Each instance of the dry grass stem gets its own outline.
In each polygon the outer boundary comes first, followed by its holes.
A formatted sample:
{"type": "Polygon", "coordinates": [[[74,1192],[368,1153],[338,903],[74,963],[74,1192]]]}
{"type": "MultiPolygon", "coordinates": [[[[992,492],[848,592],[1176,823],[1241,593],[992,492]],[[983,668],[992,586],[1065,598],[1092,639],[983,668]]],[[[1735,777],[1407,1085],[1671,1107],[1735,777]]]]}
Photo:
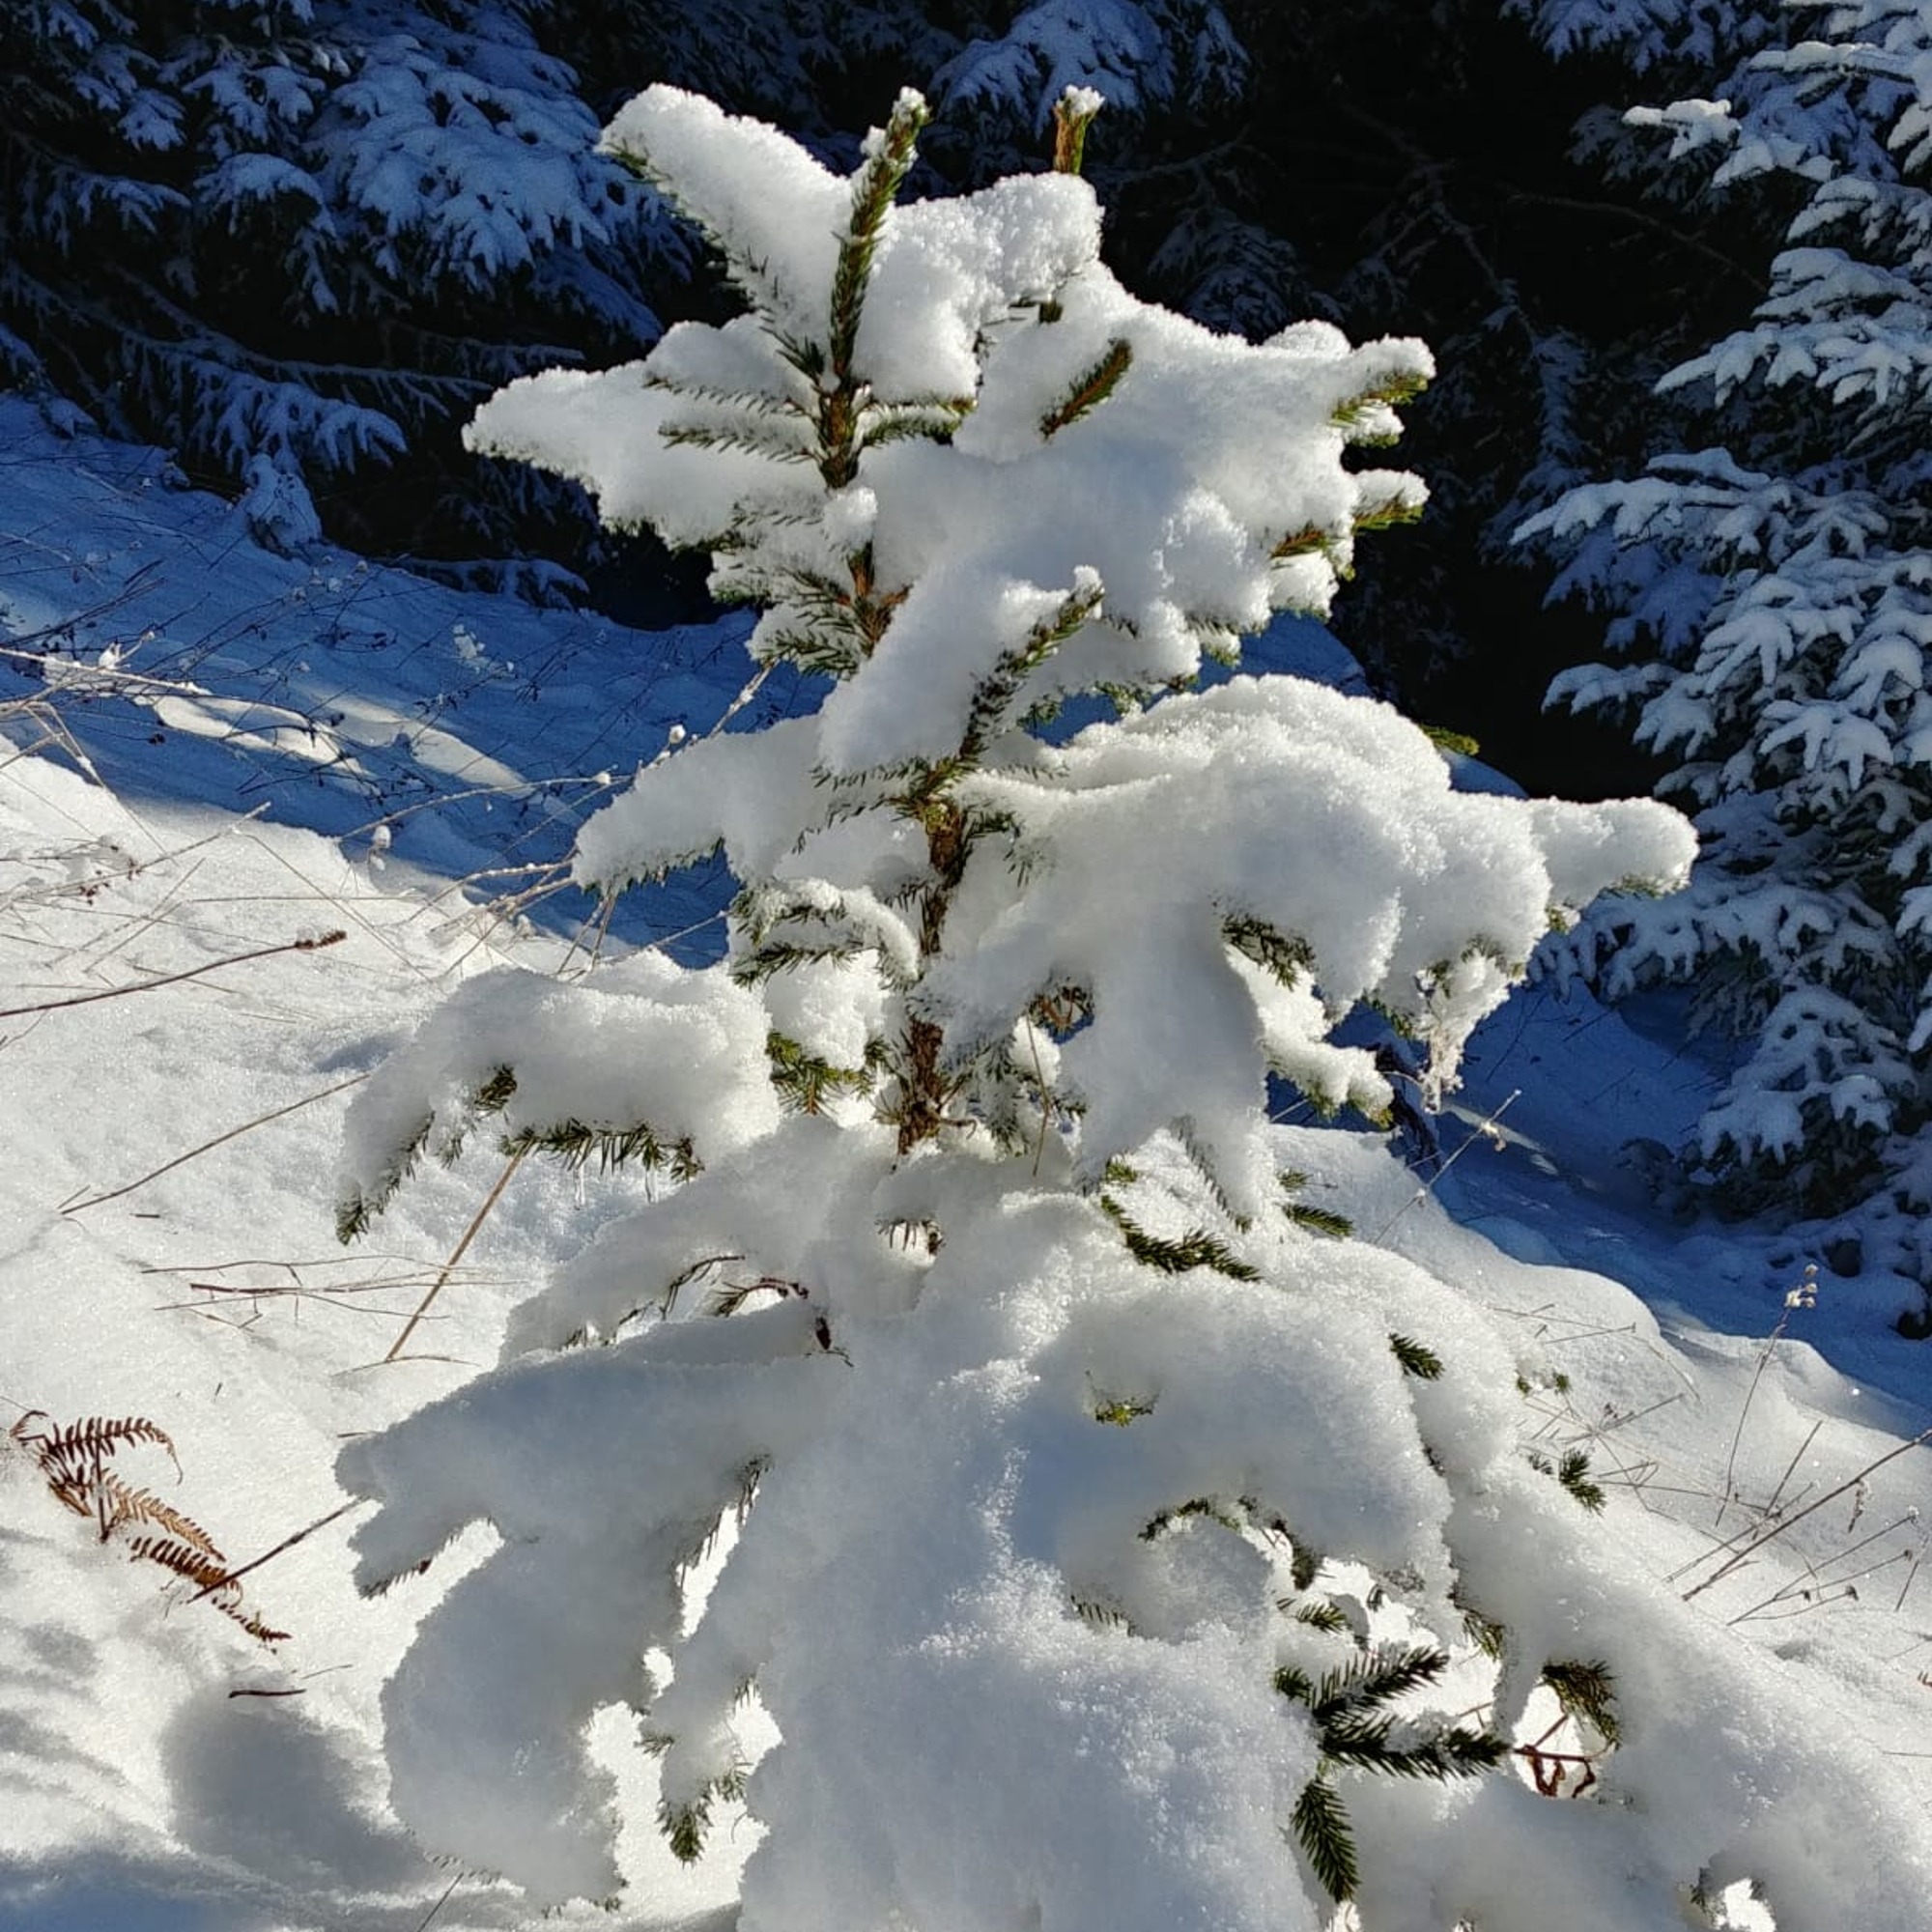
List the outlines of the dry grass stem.
{"type": "Polygon", "coordinates": [[[1379,1246],[1398,1222],[1411,1209],[1433,1194],[1442,1179],[1476,1141],[1496,1138],[1496,1123],[1504,1113],[1520,1095],[1520,1089],[1516,1089],[1504,1097],[1497,1105],[1440,1165],[1424,1185],[1418,1188],[1369,1239],[1369,1245],[1379,1246]]]}
{"type": "MultiPolygon", "coordinates": [[[[312,1534],[359,1507],[366,1498],[357,1498],[347,1502],[286,1538],[260,1556],[228,1571],[223,1580],[224,1585],[234,1584],[242,1577],[251,1573],[303,1541],[312,1534]]],[[[208,1585],[199,1590],[194,1601],[210,1594],[214,1585],[208,1585]]]]}
{"type": "Polygon", "coordinates": [[[1855,1491],[1874,1473],[1914,1449],[1932,1440],[1931,1427],[1868,1463],[1852,1476],[1806,1506],[1782,1519],[1733,1549],[1727,1545],[1697,1559],[1672,1575],[1675,1581],[1689,1570],[1728,1548],[1726,1559],[1702,1581],[1683,1593],[1683,1601],[1690,1601],[1735,1571],[1759,1549],[1783,1535],[1797,1523],[1840,1497],[1855,1491]]]}
{"type": "Polygon", "coordinates": [[[357,1074],[337,1084],[265,1114],[217,1135],[121,1187],[63,1205],[62,1213],[78,1213],[127,1195],[205,1153],[256,1128],[298,1111],[356,1085],[368,1078],[368,1074],[357,1074]]]}
{"type": "Polygon", "coordinates": [[[289,952],[311,952],[335,945],[347,937],[346,932],[337,929],[313,938],[305,938],[232,955],[189,969],[124,986],[8,1009],[0,1010],[0,1020],[66,1009],[150,991],[195,979],[224,968],[289,952]]]}
{"type": "Polygon", "coordinates": [[[527,1149],[513,1153],[428,1291],[383,1360],[384,1365],[395,1361],[460,1262],[526,1157],[527,1149]]]}
{"type": "MultiPolygon", "coordinates": [[[[1726,1508],[1735,1500],[1735,1468],[1749,1412],[1761,1381],[1780,1341],[1787,1332],[1794,1311],[1816,1306],[1816,1264],[1806,1266],[1802,1285],[1786,1293],[1783,1311],[1759,1352],[1731,1440],[1716,1521],[1720,1526],[1726,1508]]],[[[1769,1508],[1773,1508],[1784,1485],[1781,1481],[1769,1508]]]]}

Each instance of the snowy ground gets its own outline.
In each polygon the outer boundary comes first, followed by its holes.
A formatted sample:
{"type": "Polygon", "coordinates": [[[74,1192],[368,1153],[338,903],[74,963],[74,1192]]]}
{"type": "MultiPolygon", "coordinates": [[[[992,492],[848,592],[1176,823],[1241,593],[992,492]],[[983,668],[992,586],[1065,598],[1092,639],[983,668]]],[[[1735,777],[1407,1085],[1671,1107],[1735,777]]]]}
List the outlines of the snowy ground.
{"type": "MultiPolygon", "coordinates": [[[[371,1605],[350,1590],[335,1451],[491,1362],[508,1308],[618,1201],[618,1185],[519,1172],[397,1360],[384,1360],[501,1170],[486,1147],[407,1193],[370,1244],[341,1251],[329,1228],[336,1132],[349,1089],[461,975],[506,956],[572,971],[575,899],[554,894],[516,919],[483,901],[546,884],[577,816],[679,724],[706,727],[738,687],[729,631],[646,639],[603,622],[446,592],[358,565],[270,557],[220,504],[171,488],[152,456],[96,441],[54,442],[20,402],[0,400],[0,696],[14,748],[0,753],[0,1391],[5,1422],[42,1410],[0,1454],[0,1927],[45,1932],[403,1932],[535,1923],[514,1891],[433,1865],[384,1813],[380,1686],[449,1566],[371,1605]],[[172,1444],[114,1438],[110,1466],[199,1525],[232,1568],[261,1558],[235,1607],[291,1634],[272,1647],[58,1503],[34,1452],[52,1426],[142,1417],[172,1444]]],[[[1932,1461],[1903,1444],[1927,1426],[1925,1354],[1889,1331],[1893,1288],[1818,1273],[1815,1306],[1786,1306],[1807,1258],[1764,1236],[1677,1229],[1653,1211],[1616,1149],[1689,1121],[1709,1072],[1599,1009],[1523,996],[1486,1030],[1465,1101],[1474,1122],[1521,1090],[1432,1191],[1371,1142],[1326,1133],[1292,1152],[1357,1226],[1518,1318],[1566,1382],[1525,1399],[1524,1431],[1553,1447],[1585,1446],[1613,1494],[1606,1531],[1776,1668],[1803,1672],[1820,1724],[1870,1744],[1872,1776],[1928,1796],[1923,1714],[1932,1708],[1932,1584],[1918,1584],[1932,1461]]],[[[694,1874],[679,1871],[646,1827],[625,1848],[632,1889],[616,1920],[588,1907],[553,1922],[695,1926],[722,1911],[743,1828],[694,1874]]],[[[705,919],[703,887],[649,909],[667,931],[705,919]]]]}

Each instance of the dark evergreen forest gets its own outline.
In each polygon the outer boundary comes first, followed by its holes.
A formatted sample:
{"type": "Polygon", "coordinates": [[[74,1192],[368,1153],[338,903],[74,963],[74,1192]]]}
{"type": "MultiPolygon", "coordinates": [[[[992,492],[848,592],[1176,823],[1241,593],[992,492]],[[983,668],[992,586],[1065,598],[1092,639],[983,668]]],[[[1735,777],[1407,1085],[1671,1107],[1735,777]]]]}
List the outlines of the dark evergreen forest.
{"type": "Polygon", "coordinates": [[[1708,204],[1615,124],[1616,107],[1700,78],[1609,29],[1555,57],[1548,23],[1487,0],[1329,7],[1286,0],[1055,0],[631,6],[468,0],[175,0],[127,11],[104,0],[15,0],[0,104],[0,367],[127,435],[163,443],[193,480],[243,495],[258,530],[297,544],[318,530],[355,550],[540,595],[590,595],[645,621],[703,609],[692,570],[599,533],[573,491],[461,453],[459,425],[502,379],[565,358],[598,365],[640,352],[669,320],[715,312],[724,294],[651,195],[591,151],[601,121],[647,81],[671,80],[780,124],[842,166],[902,83],[925,89],[939,110],[911,192],[956,190],[1047,162],[1049,99],[1066,80],[1094,81],[1109,99],[1087,166],[1110,213],[1109,257],[1129,285],[1213,327],[1260,338],[1305,315],[1331,318],[1352,336],[1420,334],[1443,372],[1414,412],[1406,456],[1431,482],[1433,508],[1344,600],[1336,625],[1384,690],[1416,715],[1468,735],[1532,788],[1593,794],[1647,787],[1651,774],[1620,729],[1542,715],[1548,677],[1594,647],[1595,619],[1546,604],[1548,565],[1512,548],[1513,527],[1577,479],[1637,468],[1655,429],[1651,384],[1687,351],[1750,314],[1779,208],[1708,204]]]}

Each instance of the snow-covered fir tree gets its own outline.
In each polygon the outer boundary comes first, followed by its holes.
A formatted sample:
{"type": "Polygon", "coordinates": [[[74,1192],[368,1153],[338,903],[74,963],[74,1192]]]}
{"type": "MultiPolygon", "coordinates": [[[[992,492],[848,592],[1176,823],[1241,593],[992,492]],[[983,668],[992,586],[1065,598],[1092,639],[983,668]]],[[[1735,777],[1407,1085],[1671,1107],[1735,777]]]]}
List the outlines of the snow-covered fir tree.
{"type": "Polygon", "coordinates": [[[1109,194],[1118,220],[1123,196],[1136,202],[1134,250],[1163,300],[1215,327],[1264,335],[1306,309],[1284,305],[1297,282],[1293,251],[1229,154],[1231,132],[1255,110],[1256,60],[1218,0],[967,0],[939,9],[899,0],[748,0],[727,10],[693,5],[616,10],[564,6],[554,28],[596,101],[609,90],[613,107],[635,90],[639,74],[702,91],[729,108],[777,122],[833,166],[848,163],[884,86],[906,74],[921,76],[938,110],[915,188],[972,189],[1031,163],[1050,128],[1053,106],[1068,86],[1095,88],[1109,100],[1108,134],[1086,170],[1109,194]]]}
{"type": "Polygon", "coordinates": [[[589,148],[596,128],[568,70],[540,51],[530,21],[542,9],[514,0],[232,0],[123,8],[108,0],[20,0],[5,9],[8,50],[0,100],[0,373],[43,383],[120,433],[164,441],[188,465],[240,488],[257,529],[286,544],[316,534],[318,493],[334,493],[338,528],[373,540],[510,545],[532,493],[499,479],[493,498],[455,458],[454,426],[497,383],[574,345],[605,351],[655,327],[640,293],[670,239],[651,201],[589,148]],[[413,444],[416,462],[384,477],[413,444]],[[423,447],[440,426],[447,451],[423,447]]]}
{"type": "Polygon", "coordinates": [[[557,29],[587,75],[600,78],[628,59],[674,85],[707,81],[715,99],[785,119],[821,148],[857,135],[852,114],[869,78],[888,62],[926,76],[952,126],[942,132],[944,156],[963,176],[998,173],[1002,160],[1033,154],[1066,86],[1104,89],[1115,121],[1135,128],[1168,116],[1203,118],[1227,106],[1248,76],[1249,56],[1218,0],[965,0],[941,8],[907,4],[907,0],[747,0],[727,11],[690,5],[628,11],[561,6],[557,29]]]}
{"type": "Polygon", "coordinates": [[[1741,214],[1660,194],[1652,170],[1628,165],[1606,182],[1600,162],[1647,157],[1618,118],[1634,83],[1619,62],[1649,8],[1409,4],[1378,0],[1344,8],[1283,0],[1264,33],[1242,13],[1249,65],[1237,98],[1208,119],[1208,140],[1110,191],[1110,253],[1135,290],[1216,326],[1263,336],[1292,316],[1321,313],[1358,336],[1414,327],[1437,345],[1444,371],[1410,423],[1416,461],[1431,475],[1432,516],[1350,595],[1338,625],[1379,686],[1418,713],[1467,731],[1530,781],[1629,788],[1639,761],[1612,750],[1611,734],[1538,721],[1539,669],[1525,662],[1551,629],[1537,613],[1543,578],[1509,542],[1518,524],[1568,487],[1642,462],[1649,388],[1663,371],[1741,314],[1756,284],[1734,251],[1741,214]],[[1579,748],[1601,770],[1579,770],[1579,748]]]}
{"type": "Polygon", "coordinates": [[[982,151],[1015,158],[1038,138],[1067,87],[1102,90],[1111,115],[1143,125],[1180,114],[1204,122],[1229,110],[1248,79],[1249,57],[1221,6],[1208,0],[1039,0],[1001,20],[1008,9],[992,8],[934,76],[944,113],[972,128],[982,151]],[[1003,124],[1008,139],[996,146],[989,139],[1003,124]]]}
{"type": "Polygon", "coordinates": [[[1784,1932],[1905,1921],[1925,1882],[1888,1843],[1886,1802],[1817,1810],[1850,1759],[1782,1702],[1777,1672],[1605,1553],[1588,1469],[1523,1453],[1516,1349],[1479,1301],[1340,1227],[1284,1163],[1264,1108],[1270,1069],[1323,1106],[1386,1107],[1374,1057],[1332,1035],[1363,1004],[1409,1030],[1439,1085],[1545,929],[1619,882],[1674,883],[1691,857],[1684,822],[1652,802],[1587,807],[1455,793],[1435,745],[1386,706],[1300,680],[1218,674],[1276,609],[1324,611],[1363,532],[1414,513],[1414,478],[1350,463],[1430,372],[1420,346],[1300,324],[1255,347],[1133,299],[1098,261],[1099,205],[1071,168],[1093,97],[1062,105],[1058,170],[898,207],[925,107],[907,93],[845,179],[769,128],[661,87],[623,109],[607,142],[668,191],[722,254],[747,313],[672,329],[643,362],[515,384],[480,413],[477,440],[580,477],[610,517],[710,551],[717,591],[760,607],[751,654],[825,681],[811,714],[675,748],[583,829],[578,875],[607,894],[721,847],[740,884],[724,961],[693,971],[647,951],[566,983],[513,970],[474,978],[369,1082],[353,1111],[343,1231],[364,1229],[417,1161],[488,1123],[511,1149],[656,1179],[517,1313],[499,1369],[344,1455],[343,1480],[381,1506],[358,1532],[360,1581],[384,1588],[480,1519],[501,1539],[430,1611],[384,1698],[395,1804],[427,1841],[551,1898],[613,1891],[613,1781],[585,1747],[592,1713],[628,1707],[657,1763],[663,1829],[686,1858],[740,1801],[763,1830],[742,1876],[745,1932],[1037,1927],[1040,1932],[1316,1932],[1350,1899],[1363,1926],[1524,1932],[1661,1932],[1747,1877],[1764,1883],[1784,1932]],[[1542,1699],[1597,1799],[1569,1804],[1520,1775],[1520,1727],[1542,1699]],[[735,1516],[735,1541],[701,1603],[689,1573],[735,1516]],[[752,1694],[781,1740],[754,1763],[742,1727],[752,1694]]]}
{"type": "Polygon", "coordinates": [[[1932,418],[1932,199],[1922,184],[1932,115],[1932,8],[1874,3],[1811,10],[1809,37],[1755,55],[1736,99],[1686,99],[1637,117],[1723,187],[1773,177],[1802,196],[1754,318],[1665,379],[1682,439],[1636,480],[1583,487],[1527,527],[1569,555],[1559,587],[1613,611],[1606,640],[1625,662],[1565,672],[1551,700],[1634,714],[1639,742],[1678,761],[1664,787],[1697,813],[1704,850],[1690,892],[1665,903],[1600,908],[1555,955],[1612,995],[1662,980],[1690,984],[1692,1022],[1736,1037],[1741,1057],[1684,1158],[1690,1177],[1722,1206],[1835,1218],[1867,1238],[1867,1260],[1932,1283],[1932,1249],[1919,1229],[1932,1187],[1922,1133],[1932,1111],[1932,714],[1925,689],[1932,603],[1927,440],[1932,418]]]}
{"type": "Polygon", "coordinates": [[[1755,239],[1774,244],[1789,204],[1775,194],[1761,198],[1739,192],[1736,177],[1719,205],[1707,198],[1717,161],[1700,167],[1654,137],[1655,108],[1632,108],[1634,97],[1655,102],[1695,93],[1726,99],[1740,109],[1765,92],[1766,71],[1754,58],[1795,39],[1804,7],[1785,0],[1505,0],[1504,12],[1525,22],[1537,42],[1556,60],[1593,73],[1607,91],[1580,114],[1575,131],[1575,152],[1603,181],[1637,184],[1655,206],[1669,209],[1676,223],[1690,223],[1699,212],[1720,212],[1722,224],[1716,237],[1730,251],[1747,251],[1739,266],[1757,269],[1747,253],[1755,239]]]}
{"type": "Polygon", "coordinates": [[[1689,64],[1709,74],[1745,50],[1781,36],[1781,0],[1505,0],[1505,11],[1528,19],[1541,42],[1557,57],[1608,53],[1629,71],[1642,74],[1672,71],[1689,64]]]}

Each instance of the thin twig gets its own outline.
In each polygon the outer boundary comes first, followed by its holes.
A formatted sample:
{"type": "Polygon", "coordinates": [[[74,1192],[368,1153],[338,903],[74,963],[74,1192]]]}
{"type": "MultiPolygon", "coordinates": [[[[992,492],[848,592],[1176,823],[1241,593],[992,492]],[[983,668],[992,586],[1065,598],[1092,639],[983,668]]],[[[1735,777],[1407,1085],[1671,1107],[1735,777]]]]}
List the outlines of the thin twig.
{"type": "Polygon", "coordinates": [[[306,938],[229,956],[186,970],[120,987],[0,1010],[0,1020],[80,1006],[156,989],[194,979],[216,970],[292,952],[314,952],[335,945],[348,937],[345,931],[337,929],[314,938],[306,938]]]}
{"type": "Polygon", "coordinates": [[[768,662],[759,668],[751,678],[740,690],[705,735],[707,739],[716,737],[724,731],[732,721],[753,698],[771,674],[774,663],[768,662]]]}
{"type": "Polygon", "coordinates": [[[1602,214],[1669,238],[1673,242],[1730,271],[1763,297],[1765,279],[1760,271],[1750,269],[1729,253],[1681,227],[1639,209],[1609,202],[1519,188],[1511,191],[1510,199],[1566,212],[1602,214]]]}
{"type": "MultiPolygon", "coordinates": [[[[1731,1440],[1715,1526],[1720,1525],[1725,1509],[1735,1497],[1734,1471],[1748,1415],[1759,1385],[1779,1342],[1787,1332],[1794,1310],[1815,1304],[1816,1264],[1807,1268],[1802,1287],[1787,1293],[1782,1313],[1759,1353],[1731,1440]]],[[[1776,1508],[1776,1495],[1784,1486],[1781,1480],[1768,1509],[1776,1508]]]]}
{"type": "Polygon", "coordinates": [[[1910,1561],[1914,1552],[1905,1548],[1847,1576],[1832,1577],[1823,1574],[1874,1543],[1888,1537],[1913,1520],[1908,1513],[1828,1559],[1821,1569],[1807,1564],[1802,1577],[1792,1577],[1757,1604],[1728,1619],[1733,1624],[1744,1622],[1797,1596],[1806,1599],[1802,1611],[1787,1612],[1792,1615],[1840,1600],[1847,1594],[1857,1602],[1856,1582],[1900,1561],[1910,1561]]]}
{"type": "Polygon", "coordinates": [[[1031,1018],[1026,1021],[1029,1045],[1037,1083],[1040,1095],[1041,1119],[1038,1140],[1034,1154],[1032,1169],[1032,1177],[1037,1179],[1043,1155],[1049,1124],[1048,1093],[1038,1052],[1037,1034],[1031,1018]]]}
{"type": "Polygon", "coordinates": [[[1521,1089],[1512,1091],[1479,1124],[1476,1128],[1442,1163],[1425,1185],[1419,1188],[1398,1208],[1370,1239],[1368,1245],[1380,1245],[1397,1222],[1414,1207],[1432,1194],[1444,1177],[1468,1149],[1480,1138],[1487,1139],[1503,1113],[1520,1094],[1521,1089]]]}
{"type": "MultiPolygon", "coordinates": [[[[1558,1335],[1541,1334],[1538,1339],[1551,1349],[1609,1335],[1635,1335],[1637,1324],[1634,1321],[1579,1328],[1570,1333],[1558,1335]]],[[[1548,1315],[1547,1309],[1527,1312],[1531,1315],[1548,1315]]],[[[1504,1309],[1499,1312],[1515,1314],[1520,1312],[1504,1309]]],[[[1662,1399],[1666,1402],[1678,1400],[1679,1396],[1662,1399]]]]}
{"type": "Polygon", "coordinates": [[[169,1161],[138,1179],[111,1191],[68,1204],[61,1208],[62,1213],[77,1213],[128,1194],[206,1152],[257,1127],[298,1111],[366,1080],[369,1076],[364,1072],[315,1094],[265,1114],[224,1132],[169,1161]]]}
{"type": "Polygon", "coordinates": [[[1878,1470],[1914,1448],[1932,1440],[1932,1427],[1899,1444],[1791,1517],[1777,1523],[1737,1550],[1705,1580],[1683,1594],[1682,1600],[1688,1602],[1728,1575],[1759,1548],[1783,1534],[1798,1522],[1852,1490],[1878,1470]]]}
{"type": "Polygon", "coordinates": [[[40,666],[50,660],[57,664],[71,664],[76,660],[60,658],[58,654],[36,651],[26,647],[70,634],[78,626],[94,621],[131,601],[144,587],[144,580],[159,568],[159,560],[139,566],[116,592],[101,602],[35,630],[10,636],[6,647],[0,647],[0,655],[40,666]]]}
{"type": "MultiPolygon", "coordinates": [[[[355,1293],[378,1293],[389,1289],[410,1286],[409,1280],[387,1281],[379,1280],[352,1285],[332,1294],[300,1283],[263,1286],[189,1281],[186,1286],[205,1294],[254,1302],[283,1298],[295,1300],[298,1308],[307,1303],[385,1319],[394,1318],[395,1308],[374,1308],[342,1297],[355,1293]]],[[[209,1305],[199,1299],[180,1302],[156,1304],[156,1312],[191,1312],[219,1320],[209,1305]]],[[[255,1320],[262,1313],[258,1306],[248,1320],[255,1320]]]]}
{"type": "Polygon", "coordinates": [[[1768,1519],[1777,1516],[1785,1486],[1790,1480],[1803,1457],[1806,1454],[1822,1427],[1823,1417],[1815,1421],[1791,1458],[1764,1507],[1764,1516],[1768,1519]]]}
{"type": "MultiPolygon", "coordinates": [[[[1753,1527],[1781,1520],[1779,1502],[1784,1487],[1822,1428],[1822,1418],[1815,1421],[1794,1453],[1770,1498],[1757,1512],[1756,1524],[1747,1523],[1728,1538],[1717,1539],[1715,1529],[1710,1533],[1714,1539],[1711,1548],[1681,1565],[1663,1579],[1670,1582],[1678,1581],[1713,1556],[1728,1553],[1752,1534],[1753,1527]]],[[[1790,1498],[1793,1505],[1808,1492],[1812,1485],[1806,1484],[1790,1498]]]]}
{"type": "Polygon", "coordinates": [[[395,1360],[455,1269],[525,1158],[528,1149],[521,1149],[510,1156],[504,1168],[428,1291],[383,1360],[385,1365],[395,1360]]]}
{"type": "Polygon", "coordinates": [[[464,1874],[460,1872],[452,1878],[444,1890],[418,1923],[415,1932],[425,1932],[440,1912],[443,1906],[453,1894],[464,1874]]]}
{"type": "Polygon", "coordinates": [[[217,1580],[203,1587],[190,1601],[195,1601],[226,1588],[324,1527],[361,1505],[367,1498],[355,1498],[288,1537],[262,1555],[242,1566],[228,1571],[217,1580]]]}

